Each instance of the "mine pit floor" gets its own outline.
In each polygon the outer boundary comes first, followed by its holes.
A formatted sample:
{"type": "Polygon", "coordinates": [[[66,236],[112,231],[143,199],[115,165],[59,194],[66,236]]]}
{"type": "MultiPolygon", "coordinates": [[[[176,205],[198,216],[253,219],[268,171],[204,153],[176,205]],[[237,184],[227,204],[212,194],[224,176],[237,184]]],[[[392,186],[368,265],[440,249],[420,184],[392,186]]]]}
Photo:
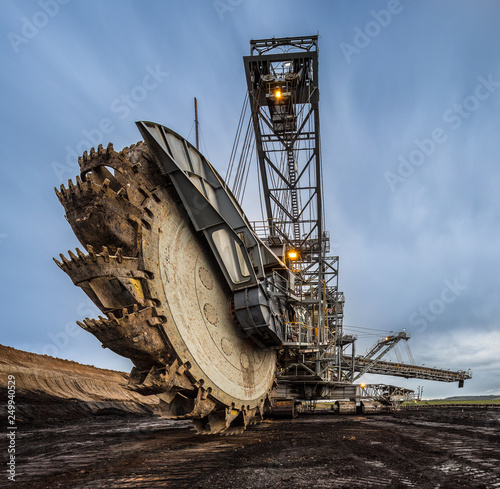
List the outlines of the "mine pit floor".
{"type": "Polygon", "coordinates": [[[270,419],[237,436],[199,435],[190,429],[190,423],[129,414],[86,417],[71,421],[48,420],[35,423],[19,423],[16,442],[16,483],[11,487],[42,488],[208,488],[212,489],[307,488],[500,488],[500,409],[454,408],[434,408],[367,416],[341,416],[323,413],[303,414],[294,420],[270,419]]]}

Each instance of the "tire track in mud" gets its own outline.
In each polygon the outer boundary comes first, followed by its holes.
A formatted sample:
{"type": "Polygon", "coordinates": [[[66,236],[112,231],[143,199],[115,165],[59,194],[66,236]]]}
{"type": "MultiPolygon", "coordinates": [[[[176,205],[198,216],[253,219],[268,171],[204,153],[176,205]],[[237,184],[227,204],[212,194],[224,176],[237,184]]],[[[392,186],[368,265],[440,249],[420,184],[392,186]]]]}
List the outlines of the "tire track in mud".
{"type": "Polygon", "coordinates": [[[214,435],[205,436],[194,433],[185,421],[177,422],[150,417],[105,416],[76,421],[60,426],[21,426],[19,442],[20,454],[16,487],[43,488],[130,488],[157,487],[205,489],[228,489],[280,488],[301,489],[305,487],[325,488],[411,488],[426,489],[491,488],[500,487],[499,409],[464,413],[456,410],[445,415],[433,410],[424,414],[404,413],[398,415],[342,416],[327,414],[304,415],[294,420],[268,420],[241,435],[229,436],[214,435]]]}
{"type": "MultiPolygon", "coordinates": [[[[436,451],[446,448],[448,459],[429,468],[436,474],[436,489],[443,484],[449,484],[451,479],[455,480],[459,483],[475,484],[466,487],[500,488],[500,467],[498,463],[500,455],[500,435],[497,424],[500,420],[500,409],[492,409],[485,417],[483,426],[469,426],[462,424],[420,420],[399,420],[400,428],[404,430],[405,435],[428,446],[430,450],[436,451]],[[486,426],[492,421],[497,421],[496,426],[486,426]]],[[[384,426],[389,429],[394,429],[394,422],[375,421],[377,425],[384,426]]],[[[467,409],[469,414],[472,409],[467,409]]]]}

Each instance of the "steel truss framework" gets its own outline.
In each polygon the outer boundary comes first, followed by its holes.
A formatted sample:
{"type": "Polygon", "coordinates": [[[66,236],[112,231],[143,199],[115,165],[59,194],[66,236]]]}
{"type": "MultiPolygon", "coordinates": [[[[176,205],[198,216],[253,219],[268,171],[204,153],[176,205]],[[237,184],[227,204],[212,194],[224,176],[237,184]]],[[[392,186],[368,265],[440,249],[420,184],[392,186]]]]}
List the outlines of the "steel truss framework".
{"type": "Polygon", "coordinates": [[[290,271],[284,286],[275,287],[274,294],[282,297],[298,310],[307,310],[309,322],[294,317],[285,323],[283,348],[277,376],[285,397],[293,396],[304,399],[322,398],[338,386],[351,384],[363,374],[369,372],[446,381],[464,381],[471,373],[445,371],[434,369],[419,370],[414,366],[382,362],[382,357],[401,340],[410,338],[405,332],[381,340],[365,356],[356,356],[355,347],[356,336],[343,333],[343,318],[344,296],[338,289],[338,257],[330,255],[330,237],[324,225],[319,106],[318,67],[318,36],[276,38],[250,41],[251,55],[244,58],[251,122],[253,128],[266,222],[254,223],[254,230],[286,264],[290,271]]]}
{"type": "MultiPolygon", "coordinates": [[[[318,72],[318,36],[250,41],[252,56],[244,57],[247,85],[265,208],[267,216],[267,238],[271,245],[284,246],[286,252],[292,250],[299,254],[290,266],[295,275],[293,290],[302,301],[314,301],[317,316],[318,342],[325,344],[331,341],[332,331],[341,330],[343,310],[343,295],[338,292],[338,257],[329,255],[329,234],[324,231],[320,139],[318,72]]],[[[289,342],[296,343],[306,337],[300,327],[289,326],[289,342]]]]}

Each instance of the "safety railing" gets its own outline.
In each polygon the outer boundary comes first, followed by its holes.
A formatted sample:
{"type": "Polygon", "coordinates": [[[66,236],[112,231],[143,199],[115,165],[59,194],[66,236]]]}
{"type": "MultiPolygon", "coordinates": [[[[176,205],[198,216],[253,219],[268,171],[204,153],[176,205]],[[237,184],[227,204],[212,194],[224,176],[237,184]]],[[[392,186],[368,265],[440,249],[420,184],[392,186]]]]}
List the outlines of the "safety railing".
{"type": "Polygon", "coordinates": [[[327,327],[318,328],[317,326],[310,326],[304,323],[298,322],[285,322],[285,345],[291,345],[299,347],[305,347],[313,345],[318,345],[318,343],[324,343],[328,342],[328,337],[331,336],[327,327]]]}

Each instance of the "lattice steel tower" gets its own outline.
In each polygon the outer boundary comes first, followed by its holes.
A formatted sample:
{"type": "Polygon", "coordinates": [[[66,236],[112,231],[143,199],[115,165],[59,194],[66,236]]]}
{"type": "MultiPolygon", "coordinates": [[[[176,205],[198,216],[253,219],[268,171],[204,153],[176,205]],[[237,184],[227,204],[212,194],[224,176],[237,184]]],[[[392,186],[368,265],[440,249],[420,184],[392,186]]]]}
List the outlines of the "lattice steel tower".
{"type": "MultiPolygon", "coordinates": [[[[284,245],[286,258],[293,262],[292,267],[300,278],[297,282],[297,293],[304,299],[317,300],[317,313],[319,330],[323,331],[325,326],[341,326],[342,307],[343,297],[339,296],[337,288],[338,257],[328,257],[329,247],[329,235],[324,229],[320,135],[318,72],[318,36],[276,38],[251,41],[251,55],[244,58],[249,101],[254,132],[267,221],[269,243],[278,248],[284,245]]],[[[319,341],[326,341],[326,337],[321,337],[319,341]]]]}

